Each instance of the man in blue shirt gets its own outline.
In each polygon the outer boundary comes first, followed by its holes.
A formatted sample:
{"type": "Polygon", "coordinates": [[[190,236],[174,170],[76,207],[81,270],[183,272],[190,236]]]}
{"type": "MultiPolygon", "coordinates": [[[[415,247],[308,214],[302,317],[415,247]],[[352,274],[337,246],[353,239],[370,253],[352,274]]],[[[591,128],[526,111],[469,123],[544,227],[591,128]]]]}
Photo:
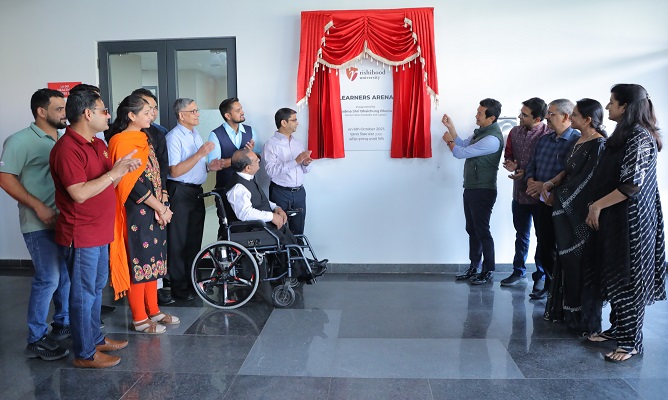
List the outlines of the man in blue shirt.
{"type": "Polygon", "coordinates": [[[527,167],[525,173],[527,184],[527,194],[541,200],[537,208],[536,234],[538,238],[538,251],[540,255],[542,266],[537,266],[537,270],[533,275],[534,285],[530,298],[535,300],[545,298],[548,292],[554,267],[554,260],[556,256],[556,245],[552,217],[552,207],[546,204],[547,199],[542,198],[541,193],[544,187],[549,190],[554,186],[551,180],[564,170],[568,153],[580,136],[579,132],[571,128],[571,116],[574,106],[572,102],[566,99],[558,99],[549,103],[546,119],[548,127],[554,131],[550,134],[543,136],[537,144],[534,154],[527,167]]]}
{"type": "Polygon", "coordinates": [[[172,209],[176,210],[168,228],[168,265],[172,297],[183,300],[193,300],[193,289],[191,281],[191,265],[202,244],[205,213],[204,199],[198,197],[203,191],[201,186],[206,180],[208,171],[219,171],[222,167],[222,161],[218,159],[210,161],[207,165],[206,156],[214,149],[214,144],[210,142],[203,143],[202,139],[195,128],[199,123],[199,110],[194,100],[186,98],[180,98],[175,101],[173,109],[178,121],[177,126],[167,134],[166,138],[169,160],[169,171],[167,186],[172,209]]]}
{"type": "Polygon", "coordinates": [[[470,280],[471,284],[478,285],[492,282],[495,269],[495,258],[494,243],[491,233],[489,224],[493,207],[497,196],[497,174],[503,147],[503,137],[497,121],[501,111],[501,103],[491,98],[481,100],[475,117],[476,123],[480,128],[474,130],[474,134],[464,140],[458,137],[454,124],[447,114],[443,116],[442,122],[448,129],[442,137],[452,152],[454,157],[460,159],[465,159],[464,172],[464,211],[466,222],[466,230],[469,236],[469,252],[470,266],[464,274],[456,276],[456,280],[470,280]],[[476,272],[482,263],[481,273],[476,272]]]}

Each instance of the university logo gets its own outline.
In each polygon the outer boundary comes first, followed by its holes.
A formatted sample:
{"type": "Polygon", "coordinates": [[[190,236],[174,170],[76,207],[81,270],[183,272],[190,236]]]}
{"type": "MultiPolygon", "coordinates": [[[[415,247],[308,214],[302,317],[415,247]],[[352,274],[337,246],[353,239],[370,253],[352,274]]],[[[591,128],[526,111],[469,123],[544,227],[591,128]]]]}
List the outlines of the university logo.
{"type": "Polygon", "coordinates": [[[346,74],[348,78],[350,81],[354,81],[357,78],[358,74],[358,68],[354,67],[348,67],[350,68],[346,68],[346,74]]]}

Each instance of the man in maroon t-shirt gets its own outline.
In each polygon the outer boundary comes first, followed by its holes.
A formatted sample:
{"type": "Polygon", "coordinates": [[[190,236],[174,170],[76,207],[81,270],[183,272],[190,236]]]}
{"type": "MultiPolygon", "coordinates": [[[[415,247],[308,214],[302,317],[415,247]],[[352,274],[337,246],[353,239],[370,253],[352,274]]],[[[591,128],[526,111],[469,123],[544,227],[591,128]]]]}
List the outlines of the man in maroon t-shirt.
{"type": "Polygon", "coordinates": [[[66,115],[71,124],[63,136],[54,146],[50,155],[50,165],[56,191],[55,200],[60,213],[56,223],[56,242],[66,262],[71,281],[70,298],[70,320],[75,355],[74,366],[84,368],[104,368],[117,365],[121,357],[108,355],[102,352],[123,349],[129,342],[105,338],[100,329],[100,311],[102,292],[108,277],[108,245],[113,239],[115,211],[115,199],[114,188],[125,174],[140,167],[142,161],[131,158],[135,151],[122,158],[112,166],[108,155],[106,143],[94,137],[96,133],[108,129],[109,112],[96,91],[77,91],[69,97],[66,106],[66,115]]]}

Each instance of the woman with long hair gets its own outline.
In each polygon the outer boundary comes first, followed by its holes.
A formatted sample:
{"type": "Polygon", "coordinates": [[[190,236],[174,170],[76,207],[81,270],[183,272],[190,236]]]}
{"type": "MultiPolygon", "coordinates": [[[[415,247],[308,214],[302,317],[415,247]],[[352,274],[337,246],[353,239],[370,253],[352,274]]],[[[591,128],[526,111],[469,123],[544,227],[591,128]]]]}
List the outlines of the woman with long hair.
{"type": "Polygon", "coordinates": [[[598,101],[584,97],[576,103],[571,118],[573,128],[580,131],[581,135],[569,153],[564,171],[544,185],[547,190],[551,190],[550,200],[553,205],[553,219],[558,256],[544,316],[546,320],[559,321],[564,320],[569,330],[581,335],[601,332],[601,305],[583,291],[583,270],[586,266],[585,253],[591,230],[585,223],[588,210],[587,205],[589,201],[589,189],[595,167],[604,148],[607,135],[603,125],[604,109],[598,101]]]}
{"type": "Polygon", "coordinates": [[[157,280],[167,275],[167,244],[166,225],[171,221],[172,211],[162,201],[162,187],[159,165],[154,149],[145,131],[150,125],[152,120],[151,109],[147,102],[139,96],[131,95],[123,100],[118,107],[116,119],[105,134],[113,162],[124,154],[137,150],[136,157],[142,160],[142,167],[124,176],[116,188],[116,215],[114,240],[110,246],[110,264],[112,285],[117,299],[127,294],[130,308],[132,313],[134,330],[151,334],[157,334],[166,332],[165,324],[176,324],[180,322],[178,318],[160,311],[157,301],[157,280]]]}
{"type": "Polygon", "coordinates": [[[643,337],[642,330],[645,308],[656,301],[666,299],[665,276],[665,251],[663,219],[656,174],[657,154],[661,149],[662,143],[657,126],[652,103],[646,90],[638,84],[619,84],[612,87],[610,101],[607,106],[609,118],[618,123],[607,144],[594,176],[593,196],[586,221],[589,226],[597,231],[595,239],[594,268],[590,279],[601,288],[601,296],[611,304],[610,320],[611,326],[608,330],[591,336],[589,340],[596,341],[617,340],[617,349],[605,355],[605,360],[613,362],[623,362],[643,352],[643,337]]]}

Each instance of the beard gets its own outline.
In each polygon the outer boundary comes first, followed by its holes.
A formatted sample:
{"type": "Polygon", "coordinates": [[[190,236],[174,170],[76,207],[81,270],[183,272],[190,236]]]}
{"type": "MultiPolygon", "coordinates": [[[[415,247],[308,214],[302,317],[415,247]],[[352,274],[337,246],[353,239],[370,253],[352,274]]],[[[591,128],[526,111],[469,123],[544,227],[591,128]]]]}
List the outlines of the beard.
{"type": "Polygon", "coordinates": [[[231,123],[232,122],[236,124],[239,124],[245,122],[245,116],[243,116],[237,119],[231,119],[231,123]]]}
{"type": "Polygon", "coordinates": [[[54,119],[48,117],[47,116],[46,121],[48,124],[56,129],[64,129],[67,127],[66,120],[54,119]]]}

